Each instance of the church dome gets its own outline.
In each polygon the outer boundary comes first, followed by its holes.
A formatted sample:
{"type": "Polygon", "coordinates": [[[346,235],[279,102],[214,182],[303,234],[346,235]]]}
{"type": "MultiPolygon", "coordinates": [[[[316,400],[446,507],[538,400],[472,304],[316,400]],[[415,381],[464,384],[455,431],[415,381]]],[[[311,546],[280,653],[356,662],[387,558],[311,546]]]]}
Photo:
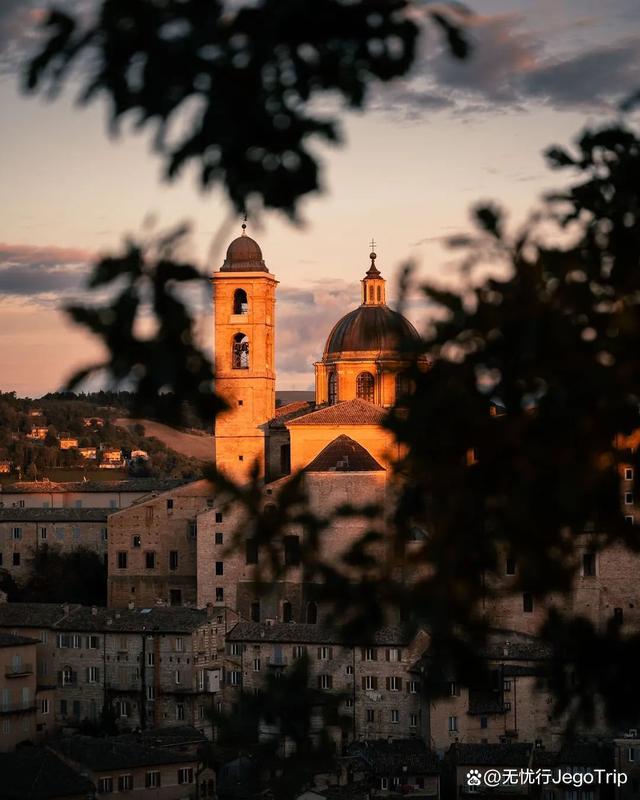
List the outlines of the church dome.
{"type": "Polygon", "coordinates": [[[416,329],[404,316],[385,305],[362,305],[344,316],[336,323],[328,337],[324,350],[324,356],[335,356],[344,352],[383,351],[397,353],[415,353],[420,341],[420,337],[416,329]]]}
{"type": "Polygon", "coordinates": [[[269,272],[264,262],[260,246],[255,240],[243,233],[229,244],[221,271],[258,271],[269,272]]]}

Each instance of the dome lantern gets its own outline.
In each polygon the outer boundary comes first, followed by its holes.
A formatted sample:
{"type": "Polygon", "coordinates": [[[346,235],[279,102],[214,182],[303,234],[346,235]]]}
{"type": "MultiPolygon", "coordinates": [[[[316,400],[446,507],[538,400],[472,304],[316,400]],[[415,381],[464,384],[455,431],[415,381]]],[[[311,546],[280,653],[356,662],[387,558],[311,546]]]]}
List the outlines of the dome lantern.
{"type": "Polygon", "coordinates": [[[362,281],[363,299],[363,305],[368,306],[382,306],[386,305],[386,282],[377,268],[375,262],[377,256],[374,249],[375,243],[372,239],[371,246],[372,249],[370,254],[371,264],[362,281]]]}

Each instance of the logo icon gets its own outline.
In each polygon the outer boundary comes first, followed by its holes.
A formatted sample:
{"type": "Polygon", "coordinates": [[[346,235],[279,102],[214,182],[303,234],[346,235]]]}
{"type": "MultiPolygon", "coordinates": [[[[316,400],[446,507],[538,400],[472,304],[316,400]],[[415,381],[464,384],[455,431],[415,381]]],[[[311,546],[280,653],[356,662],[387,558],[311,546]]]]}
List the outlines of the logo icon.
{"type": "Polygon", "coordinates": [[[476,769],[470,769],[467,773],[467,785],[471,787],[476,787],[481,785],[482,781],[481,777],[481,773],[476,769]]]}

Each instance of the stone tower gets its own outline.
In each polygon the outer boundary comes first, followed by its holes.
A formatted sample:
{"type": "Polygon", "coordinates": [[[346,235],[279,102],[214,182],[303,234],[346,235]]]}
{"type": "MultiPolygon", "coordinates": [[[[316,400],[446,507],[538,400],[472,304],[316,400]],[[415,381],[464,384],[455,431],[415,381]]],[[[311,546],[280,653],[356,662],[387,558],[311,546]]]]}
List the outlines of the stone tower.
{"type": "Polygon", "coordinates": [[[266,266],[259,245],[246,235],[244,223],[242,235],[229,244],[223,266],[212,276],[215,322],[215,385],[217,393],[223,397],[229,406],[229,410],[220,414],[215,423],[216,466],[231,478],[241,480],[249,475],[254,463],[258,462],[260,476],[265,474],[266,423],[275,416],[275,378],[274,353],[275,293],[277,282],[266,266]]]}

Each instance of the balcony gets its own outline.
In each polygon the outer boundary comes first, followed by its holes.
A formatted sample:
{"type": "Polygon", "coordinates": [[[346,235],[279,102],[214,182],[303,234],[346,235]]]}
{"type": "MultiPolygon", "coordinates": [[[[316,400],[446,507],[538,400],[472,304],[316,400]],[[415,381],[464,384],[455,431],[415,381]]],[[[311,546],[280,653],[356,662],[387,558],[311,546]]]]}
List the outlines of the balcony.
{"type": "Polygon", "coordinates": [[[5,666],[5,678],[13,678],[22,677],[33,674],[33,665],[29,663],[23,663],[19,664],[13,664],[5,666]]]}

